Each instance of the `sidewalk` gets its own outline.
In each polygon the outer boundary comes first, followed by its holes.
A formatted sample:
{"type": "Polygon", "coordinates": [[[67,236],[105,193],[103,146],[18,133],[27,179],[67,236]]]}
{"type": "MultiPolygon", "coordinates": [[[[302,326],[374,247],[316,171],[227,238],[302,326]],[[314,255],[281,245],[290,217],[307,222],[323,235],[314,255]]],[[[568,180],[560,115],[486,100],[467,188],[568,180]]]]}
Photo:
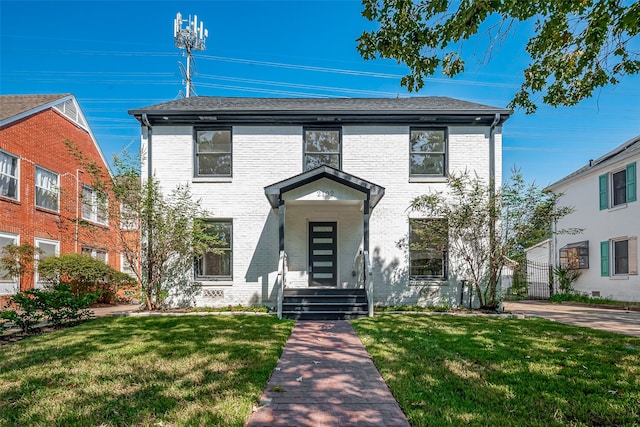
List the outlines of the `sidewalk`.
{"type": "Polygon", "coordinates": [[[262,395],[261,406],[250,419],[246,427],[279,426],[306,426],[313,427],[346,426],[409,426],[408,421],[375,367],[364,347],[348,321],[300,321],[296,325],[285,347],[282,355],[262,395]]]}

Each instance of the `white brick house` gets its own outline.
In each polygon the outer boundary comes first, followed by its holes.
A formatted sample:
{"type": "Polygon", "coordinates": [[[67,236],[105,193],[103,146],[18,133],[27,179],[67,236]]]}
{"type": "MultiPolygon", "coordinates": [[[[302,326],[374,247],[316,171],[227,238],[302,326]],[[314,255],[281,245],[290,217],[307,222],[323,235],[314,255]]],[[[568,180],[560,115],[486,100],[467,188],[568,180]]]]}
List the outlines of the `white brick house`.
{"type": "Polygon", "coordinates": [[[488,180],[493,176],[501,183],[501,127],[511,111],[444,97],[422,97],[398,99],[317,99],[193,97],[128,111],[141,123],[143,148],[147,153],[142,173],[157,176],[166,192],[180,183],[190,183],[195,196],[210,213],[210,220],[229,243],[220,253],[207,255],[196,261],[192,279],[201,284],[201,292],[193,303],[200,306],[219,306],[231,304],[252,304],[279,305],[282,285],[287,289],[304,288],[367,289],[369,302],[376,305],[458,305],[461,296],[457,277],[449,271],[446,248],[410,252],[411,228],[420,228],[420,221],[410,221],[409,203],[415,196],[445,189],[448,175],[466,170],[488,180]]]}
{"type": "Polygon", "coordinates": [[[557,229],[579,228],[584,230],[578,235],[559,234],[553,239],[554,265],[567,265],[580,270],[581,274],[574,286],[576,290],[592,296],[606,297],[623,301],[640,301],[640,277],[638,273],[638,236],[640,232],[640,205],[637,186],[638,178],[637,166],[640,161],[640,136],[637,136],[564,178],[550,185],[548,189],[561,195],[558,204],[573,207],[575,212],[559,220],[557,229]]]}

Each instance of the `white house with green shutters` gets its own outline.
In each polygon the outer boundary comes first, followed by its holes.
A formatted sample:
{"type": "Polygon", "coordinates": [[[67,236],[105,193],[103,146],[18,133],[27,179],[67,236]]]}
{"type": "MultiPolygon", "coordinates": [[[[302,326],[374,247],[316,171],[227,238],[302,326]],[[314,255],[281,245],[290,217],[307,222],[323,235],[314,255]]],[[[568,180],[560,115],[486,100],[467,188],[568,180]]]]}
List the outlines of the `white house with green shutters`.
{"type": "Polygon", "coordinates": [[[638,164],[640,160],[640,134],[573,173],[549,186],[550,190],[561,195],[559,205],[574,207],[574,212],[558,221],[557,229],[580,228],[583,232],[575,235],[556,234],[552,240],[555,264],[577,269],[581,273],[573,288],[590,296],[605,297],[623,301],[640,301],[640,277],[638,273],[638,236],[640,232],[640,202],[638,198],[638,164]]]}
{"type": "Polygon", "coordinates": [[[198,96],[173,101],[128,111],[141,123],[143,149],[147,152],[142,173],[158,178],[165,192],[180,184],[188,184],[209,214],[205,219],[224,242],[218,249],[195,260],[192,278],[198,289],[190,304],[210,306],[262,304],[275,307],[285,316],[300,318],[297,312],[309,310],[319,319],[336,309],[350,312],[342,317],[371,313],[374,305],[417,305],[456,306],[469,297],[460,290],[460,281],[446,248],[420,231],[426,222],[442,220],[417,216],[409,210],[411,199],[428,192],[446,190],[448,176],[465,171],[501,183],[502,126],[512,111],[446,97],[305,99],[299,98],[235,98],[198,96]],[[354,302],[351,307],[338,308],[340,299],[354,302]]]}

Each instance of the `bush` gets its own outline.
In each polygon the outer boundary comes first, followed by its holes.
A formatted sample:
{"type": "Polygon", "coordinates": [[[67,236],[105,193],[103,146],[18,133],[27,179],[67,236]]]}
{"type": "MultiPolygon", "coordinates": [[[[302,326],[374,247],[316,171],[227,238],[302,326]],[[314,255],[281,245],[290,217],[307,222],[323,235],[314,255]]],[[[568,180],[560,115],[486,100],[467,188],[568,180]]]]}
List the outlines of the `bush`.
{"type": "Polygon", "coordinates": [[[553,269],[553,274],[557,279],[559,288],[561,292],[567,294],[573,292],[573,283],[580,277],[581,273],[579,270],[573,269],[563,266],[558,266],[553,269]]]}
{"type": "Polygon", "coordinates": [[[2,327],[6,327],[11,324],[18,327],[24,332],[30,332],[35,329],[36,325],[40,322],[44,315],[39,309],[39,303],[37,299],[34,295],[34,290],[29,290],[17,294],[11,297],[4,311],[0,312],[0,316],[5,322],[2,327]],[[8,309],[13,306],[17,306],[20,310],[8,309]]]}
{"type": "Polygon", "coordinates": [[[0,313],[1,318],[19,327],[24,332],[30,332],[34,330],[39,322],[44,319],[48,324],[54,327],[60,327],[67,323],[76,323],[92,316],[93,312],[87,308],[98,299],[98,292],[90,292],[79,295],[73,292],[70,285],[63,283],[45,289],[31,289],[12,296],[6,310],[0,313]],[[12,310],[8,307],[18,307],[12,310]]]}
{"type": "Polygon", "coordinates": [[[95,302],[111,304],[117,302],[119,290],[134,290],[137,284],[136,280],[126,274],[112,268],[107,264],[101,261],[85,255],[75,254],[65,254],[60,256],[49,257],[39,262],[38,271],[42,279],[52,284],[66,283],[70,285],[72,291],[79,295],[90,293],[99,292],[99,299],[95,302]]]}

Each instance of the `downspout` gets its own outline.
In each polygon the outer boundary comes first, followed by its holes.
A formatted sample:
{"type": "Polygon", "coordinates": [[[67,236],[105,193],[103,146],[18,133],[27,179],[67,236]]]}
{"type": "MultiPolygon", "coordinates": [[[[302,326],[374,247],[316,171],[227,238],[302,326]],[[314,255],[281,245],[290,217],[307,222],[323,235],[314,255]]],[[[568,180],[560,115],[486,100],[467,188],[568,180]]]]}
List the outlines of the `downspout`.
{"type": "MultiPolygon", "coordinates": [[[[494,245],[496,229],[496,219],[497,213],[495,212],[496,206],[495,202],[496,188],[496,166],[495,143],[495,129],[500,120],[500,113],[495,113],[494,119],[490,127],[489,134],[489,147],[490,151],[489,156],[489,182],[490,192],[489,233],[490,240],[489,244],[490,256],[490,261],[493,265],[495,253],[494,255],[495,247],[494,245]]],[[[495,271],[496,275],[490,279],[489,285],[491,286],[491,279],[495,280],[496,291],[498,284],[498,278],[497,271],[495,271]]],[[[471,300],[471,292],[470,294],[470,302],[471,300]]],[[[483,301],[486,305],[486,300],[483,301]]]]}
{"type": "Polygon", "coordinates": [[[151,149],[152,151],[151,145],[152,127],[149,121],[146,113],[142,113],[141,119],[144,126],[146,126],[147,130],[147,169],[148,167],[147,174],[148,178],[152,178],[151,155],[151,149]]]}
{"type": "MultiPolygon", "coordinates": [[[[152,147],[151,149],[152,128],[147,116],[144,112],[141,118],[144,125],[147,129],[147,177],[148,181],[152,179],[152,147]]],[[[147,279],[147,287],[151,286],[153,282],[153,272],[149,265],[149,261],[152,257],[151,249],[152,247],[152,228],[147,225],[147,269],[146,273],[147,279]]],[[[147,223],[149,226],[150,222],[151,209],[148,213],[147,223]]],[[[151,301],[146,301],[146,305],[148,309],[151,308],[151,301]]],[[[147,191],[151,191],[151,187],[148,187],[147,191]]],[[[148,295],[145,291],[145,297],[148,295]]],[[[140,231],[142,232],[142,226],[140,231]]]]}

